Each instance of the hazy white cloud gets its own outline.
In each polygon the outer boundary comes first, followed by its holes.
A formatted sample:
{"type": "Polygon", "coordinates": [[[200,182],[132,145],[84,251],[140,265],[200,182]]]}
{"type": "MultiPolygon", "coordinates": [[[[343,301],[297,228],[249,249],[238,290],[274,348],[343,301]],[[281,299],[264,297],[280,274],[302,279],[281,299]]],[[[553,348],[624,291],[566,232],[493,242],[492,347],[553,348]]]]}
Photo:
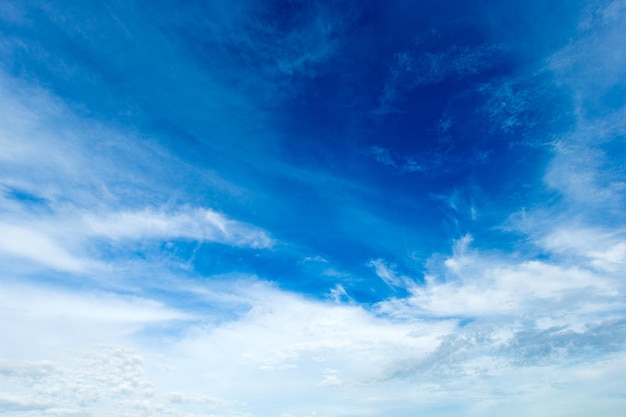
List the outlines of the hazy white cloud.
{"type": "Polygon", "coordinates": [[[0,222],[0,253],[4,252],[5,256],[15,256],[29,260],[53,269],[74,272],[78,272],[83,271],[88,267],[89,261],[73,255],[68,251],[57,241],[50,237],[35,230],[3,223],[0,222]]]}
{"type": "Polygon", "coordinates": [[[33,219],[16,219],[13,224],[0,223],[0,259],[4,258],[7,263],[16,258],[59,271],[93,273],[110,268],[92,252],[84,250],[96,239],[106,239],[116,241],[124,240],[131,243],[148,240],[158,240],[187,239],[202,242],[215,242],[238,247],[269,248],[274,244],[274,240],[262,229],[231,219],[220,213],[204,208],[183,207],[177,210],[159,210],[147,209],[139,211],[109,211],[99,215],[93,212],[75,209],[65,212],[60,211],[57,215],[37,216],[33,214],[33,219]]]}
{"type": "MultiPolygon", "coordinates": [[[[96,212],[126,209],[140,210],[148,206],[171,206],[186,199],[198,187],[222,195],[240,196],[245,194],[245,190],[224,180],[209,169],[202,169],[181,160],[146,137],[104,125],[93,119],[81,118],[59,99],[51,95],[47,91],[0,72],[0,102],[4,110],[0,117],[0,188],[5,192],[15,189],[41,200],[43,206],[53,213],[88,208],[96,212]]],[[[30,214],[23,206],[21,212],[12,212],[17,216],[30,214]]],[[[5,212],[7,207],[0,207],[5,212]]]]}
{"type": "Polygon", "coordinates": [[[23,412],[31,410],[44,410],[50,408],[50,404],[34,400],[26,396],[22,397],[3,393],[0,393],[0,410],[4,412],[10,412],[14,411],[23,412]]]}
{"type": "MultiPolygon", "coordinates": [[[[575,133],[554,144],[553,150],[555,155],[546,172],[545,179],[546,184],[560,193],[581,209],[600,208],[608,211],[619,212],[626,199],[626,177],[620,164],[616,159],[620,157],[620,154],[611,155],[602,150],[602,146],[611,142],[606,137],[586,131],[585,122],[581,121],[575,133]]],[[[610,134],[614,139],[623,133],[613,127],[610,134]]]]}
{"type": "Polygon", "coordinates": [[[626,270],[626,232],[622,230],[608,230],[600,228],[582,227],[578,225],[566,224],[560,227],[550,231],[545,236],[538,240],[539,244],[554,253],[573,256],[582,261],[587,260],[592,266],[602,270],[614,272],[626,270]]]}
{"type": "Polygon", "coordinates": [[[2,307],[7,314],[11,312],[18,313],[20,316],[43,320],[56,320],[61,318],[90,321],[130,323],[146,323],[173,320],[183,320],[193,318],[187,314],[170,309],[158,302],[135,297],[124,297],[103,292],[83,293],[65,290],[53,290],[31,285],[12,285],[8,284],[3,286],[2,307]]]}
{"type": "Polygon", "coordinates": [[[219,405],[224,403],[224,401],[216,398],[205,395],[186,393],[175,392],[165,393],[165,396],[170,402],[179,404],[184,403],[207,404],[215,404],[219,405]]]}
{"type": "Polygon", "coordinates": [[[0,360],[0,374],[9,377],[20,377],[35,378],[47,375],[55,370],[55,364],[50,361],[16,361],[0,360]]]}
{"type": "MultiPolygon", "coordinates": [[[[167,328],[170,323],[183,323],[197,319],[193,313],[180,311],[148,298],[129,295],[125,296],[107,291],[59,289],[41,285],[12,283],[5,276],[0,297],[0,311],[3,319],[0,323],[0,329],[5,337],[0,352],[0,358],[47,359],[56,352],[65,350],[70,346],[77,348],[95,343],[114,343],[121,340],[128,340],[129,335],[146,328],[167,328]]],[[[0,370],[7,369],[8,363],[4,362],[0,370]]],[[[7,373],[20,373],[16,369],[7,373]]]]}
{"type": "Polygon", "coordinates": [[[104,216],[86,215],[84,221],[87,233],[112,239],[167,239],[184,238],[202,241],[213,241],[238,246],[244,246],[256,248],[266,248],[272,245],[273,241],[266,232],[260,229],[228,218],[222,214],[209,209],[197,208],[185,208],[172,212],[150,210],[110,213],[104,216]]]}
{"type": "Polygon", "coordinates": [[[626,57],[621,47],[626,41],[626,29],[622,23],[626,3],[622,0],[595,3],[587,9],[588,13],[581,21],[578,36],[548,60],[548,68],[555,76],[559,84],[564,86],[570,91],[575,110],[576,124],[574,129],[555,141],[553,150],[555,155],[546,172],[546,183],[570,199],[580,208],[600,207],[608,211],[621,212],[626,200],[626,175],[623,168],[624,151],[618,146],[609,146],[619,142],[626,133],[626,108],[619,92],[626,74],[626,57]]]}
{"type": "Polygon", "coordinates": [[[626,68],[626,56],[619,47],[626,41],[626,29],[622,23],[626,2],[622,0],[592,2],[586,10],[579,23],[578,37],[572,39],[569,44],[548,59],[549,68],[553,70],[558,77],[558,81],[574,89],[573,97],[581,110],[586,106],[593,106],[597,104],[596,99],[613,86],[622,82],[626,68]]]}
{"type": "Polygon", "coordinates": [[[381,279],[388,285],[391,287],[398,287],[403,288],[412,287],[416,284],[408,277],[404,276],[399,276],[396,272],[393,267],[387,264],[381,259],[375,259],[377,260],[372,260],[367,263],[367,266],[373,268],[377,276],[381,279]]]}

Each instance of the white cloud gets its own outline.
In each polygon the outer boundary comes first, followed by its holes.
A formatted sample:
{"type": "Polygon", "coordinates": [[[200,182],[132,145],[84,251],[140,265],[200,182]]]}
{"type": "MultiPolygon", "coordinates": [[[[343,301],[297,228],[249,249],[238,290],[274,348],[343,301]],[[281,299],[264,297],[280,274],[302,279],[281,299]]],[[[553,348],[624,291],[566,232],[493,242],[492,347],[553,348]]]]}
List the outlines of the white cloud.
{"type": "Polygon", "coordinates": [[[610,310],[614,308],[610,301],[618,294],[619,285],[612,277],[599,274],[576,265],[566,266],[536,260],[518,261],[473,251],[468,246],[471,241],[467,236],[457,243],[454,255],[443,261],[442,270],[428,276],[424,285],[414,285],[409,289],[411,296],[405,299],[396,299],[380,302],[379,307],[381,312],[406,318],[415,316],[460,317],[477,318],[495,316],[510,316],[522,314],[534,319],[550,310],[562,314],[593,306],[598,309],[606,308],[610,310]]]}
{"type": "MultiPolygon", "coordinates": [[[[20,399],[28,391],[33,404],[43,404],[48,413],[68,415],[78,409],[98,415],[115,414],[122,403],[127,405],[126,415],[204,415],[208,412],[228,416],[252,411],[257,415],[277,415],[284,411],[298,416],[300,407],[322,410],[315,398],[329,394],[336,402],[339,398],[330,389],[352,392],[377,377],[381,370],[398,359],[422,356],[437,347],[439,337],[449,332],[455,323],[445,321],[434,323],[394,323],[376,316],[361,307],[309,300],[279,290],[265,283],[241,281],[225,288],[213,288],[212,293],[223,291],[232,302],[248,304],[248,311],[231,320],[214,324],[212,319],[188,321],[191,316],[150,300],[118,296],[43,289],[37,287],[20,285],[8,286],[0,304],[2,309],[2,332],[10,342],[0,347],[0,357],[8,358],[0,362],[0,389],[20,399]],[[143,332],[173,320],[179,320],[177,336],[167,333],[144,341],[143,332]],[[334,383],[328,379],[328,369],[333,369],[334,383]],[[239,298],[233,301],[231,294],[238,294],[239,298]]],[[[188,297],[205,296],[204,291],[188,297]]]]}
{"type": "Polygon", "coordinates": [[[7,224],[0,222],[0,251],[10,256],[15,256],[33,261],[52,269],[73,272],[79,272],[85,270],[90,262],[73,255],[61,246],[61,244],[48,236],[31,229],[7,224]]]}
{"type": "Polygon", "coordinates": [[[260,229],[228,218],[222,214],[209,209],[199,208],[184,208],[172,213],[152,210],[116,212],[100,217],[89,214],[85,216],[84,221],[87,233],[112,239],[163,239],[184,238],[202,241],[213,241],[238,246],[243,246],[257,248],[266,248],[271,246],[273,242],[266,232],[260,229]]]}
{"type": "Polygon", "coordinates": [[[329,291],[328,298],[338,303],[345,302],[354,302],[354,300],[350,297],[345,289],[341,284],[337,284],[336,286],[329,291]]]}
{"type": "Polygon", "coordinates": [[[79,321],[115,322],[126,323],[145,323],[165,321],[191,319],[189,315],[168,308],[157,302],[134,297],[121,297],[113,294],[101,293],[89,293],[83,294],[66,291],[40,289],[28,286],[14,286],[5,285],[2,306],[5,312],[18,311],[21,316],[41,320],[55,320],[63,318],[79,321]]]}
{"type": "MultiPolygon", "coordinates": [[[[546,184],[561,193],[581,209],[600,208],[607,210],[619,211],[625,199],[626,179],[620,166],[611,167],[610,159],[619,155],[609,155],[599,148],[609,140],[603,140],[597,135],[585,131],[587,122],[580,121],[576,132],[563,140],[556,143],[553,148],[555,155],[546,172],[545,178],[546,184]]],[[[613,134],[618,135],[617,131],[613,130],[613,134]]]]}
{"type": "Polygon", "coordinates": [[[551,231],[539,240],[539,244],[554,253],[576,256],[580,261],[586,258],[593,267],[607,271],[616,272],[626,270],[626,232],[622,230],[606,230],[598,227],[592,228],[586,228],[579,225],[564,225],[551,231]]]}
{"type": "Polygon", "coordinates": [[[374,260],[370,260],[367,265],[375,270],[376,275],[391,287],[398,287],[402,288],[411,287],[415,285],[413,281],[409,277],[403,276],[399,276],[396,272],[393,267],[387,264],[381,259],[374,260]]]}
{"type": "MultiPolygon", "coordinates": [[[[286,304],[279,294],[277,299],[266,293],[262,295],[276,304],[270,311],[255,313],[256,307],[241,320],[191,334],[170,357],[177,370],[188,376],[195,369],[194,380],[185,382],[193,386],[218,387],[212,395],[246,401],[247,409],[259,415],[302,415],[313,412],[325,415],[363,414],[386,415],[393,411],[398,415],[408,416],[407,409],[430,411],[437,415],[458,415],[458,409],[471,410],[469,415],[501,415],[501,410],[509,410],[512,415],[521,415],[518,410],[508,409],[511,396],[541,396],[541,392],[551,387],[553,395],[549,403],[559,404],[573,392],[583,392],[588,385],[584,379],[572,377],[573,373],[591,371],[599,362],[593,360],[572,366],[570,358],[587,358],[585,351],[606,343],[597,339],[597,327],[578,333],[557,334],[534,331],[528,333],[522,317],[512,323],[505,320],[459,328],[447,321],[415,320],[411,323],[368,318],[369,313],[327,307],[296,300],[286,304]],[[455,410],[442,409],[441,404],[454,405],[455,410]],[[325,398],[321,405],[317,398],[325,398]],[[560,375],[556,380],[549,375],[560,375]]],[[[600,394],[595,398],[584,394],[584,400],[599,407],[604,396],[600,394]]],[[[623,354],[614,357],[618,362],[623,370],[623,354]]],[[[611,380],[601,376],[600,382],[611,384],[611,380]]],[[[608,355],[621,351],[616,345],[608,355]]],[[[170,376],[169,383],[174,383],[175,377],[170,376]]]]}
{"type": "Polygon", "coordinates": [[[581,20],[577,37],[573,38],[567,46],[552,56],[549,61],[549,66],[559,76],[558,81],[574,88],[574,96],[579,106],[596,105],[593,101],[585,103],[589,99],[594,100],[612,86],[622,82],[626,66],[626,56],[619,47],[626,41],[626,29],[622,23],[624,9],[626,3],[622,0],[592,2],[581,20]]]}
{"type": "Polygon", "coordinates": [[[55,371],[55,364],[50,361],[16,361],[0,360],[0,375],[11,377],[19,376],[20,377],[35,378],[47,375],[54,371],[55,371]]]}
{"type": "Polygon", "coordinates": [[[72,351],[70,355],[60,356],[54,366],[54,370],[34,379],[26,378],[21,375],[15,375],[9,380],[12,390],[21,391],[21,395],[0,395],[0,408],[5,412],[32,410],[41,410],[41,414],[37,413],[32,415],[52,415],[59,416],[84,415],[113,416],[117,415],[136,416],[187,416],[207,415],[207,411],[226,405],[222,400],[202,395],[172,393],[157,391],[145,373],[143,361],[133,350],[116,346],[103,345],[72,351]]]}
{"type": "Polygon", "coordinates": [[[275,242],[267,232],[257,227],[230,219],[222,214],[206,208],[184,207],[176,210],[108,211],[101,215],[85,210],[72,210],[65,213],[60,212],[55,216],[38,216],[32,219],[16,219],[13,224],[0,223],[0,254],[9,262],[16,258],[29,261],[51,269],[76,273],[91,273],[108,269],[103,260],[93,259],[94,254],[84,250],[96,239],[106,239],[116,241],[124,240],[131,243],[148,240],[158,240],[187,239],[202,242],[215,242],[233,246],[262,249],[271,247],[275,242]]]}
{"type": "MultiPolygon", "coordinates": [[[[583,375],[598,369],[626,369],[620,345],[626,340],[626,325],[609,309],[622,310],[609,293],[611,281],[580,268],[565,269],[543,263],[515,262],[472,250],[469,237],[459,242],[446,263],[444,280],[431,279],[425,287],[408,287],[414,294],[407,300],[398,299],[379,305],[372,311],[358,305],[307,299],[250,278],[231,279],[227,284],[176,285],[193,306],[205,303],[208,309],[183,312],[150,300],[86,292],[50,290],[16,284],[8,287],[2,302],[3,333],[10,342],[0,349],[0,391],[47,407],[45,412],[63,417],[79,410],[96,415],[116,415],[123,406],[127,416],[188,415],[255,416],[292,415],[392,415],[408,416],[406,409],[456,416],[460,407],[472,415],[521,415],[509,406],[510,398],[542,398],[550,404],[559,404],[574,392],[582,395],[580,399],[602,409],[606,391],[594,397],[583,393],[591,386],[583,375]],[[473,314],[474,323],[459,325],[459,319],[433,319],[433,315],[473,314]],[[229,317],[213,318],[210,305],[219,306],[220,311],[237,311],[229,317]],[[172,320],[177,320],[177,331],[171,334],[166,327],[150,332],[172,320]],[[507,296],[513,300],[512,307],[500,304],[507,296]],[[553,394],[548,401],[541,393],[547,389],[553,394]],[[615,368],[603,367],[606,360],[612,360],[615,368]],[[441,410],[440,404],[451,404],[452,410],[441,410]],[[588,357],[589,350],[597,350],[597,357],[588,357]]],[[[610,371],[597,373],[595,381],[611,390],[619,390],[610,371]]]]}
{"type": "Polygon", "coordinates": [[[0,410],[4,412],[18,411],[21,412],[32,410],[40,410],[50,408],[50,404],[36,401],[31,398],[27,397],[21,397],[3,393],[0,392],[0,410]]]}
{"type": "Polygon", "coordinates": [[[224,403],[224,401],[216,398],[205,395],[186,393],[175,392],[165,393],[166,398],[173,403],[186,403],[209,404],[215,404],[219,405],[224,403]]]}
{"type": "Polygon", "coordinates": [[[558,83],[569,90],[574,107],[575,125],[572,130],[555,141],[553,150],[555,155],[546,172],[545,179],[547,184],[560,192],[580,209],[589,208],[620,213],[625,203],[626,179],[623,167],[624,153],[621,146],[608,146],[618,144],[626,133],[626,108],[620,94],[626,72],[626,57],[621,47],[626,41],[626,29],[618,16],[626,8],[624,0],[606,2],[598,2],[589,6],[587,15],[581,21],[578,37],[548,59],[548,68],[554,75],[558,83]]]}
{"type": "Polygon", "coordinates": [[[190,321],[196,318],[192,313],[179,311],[154,300],[135,296],[124,296],[106,291],[58,289],[41,285],[12,283],[5,277],[0,298],[0,311],[3,318],[0,322],[0,328],[4,338],[3,345],[0,349],[0,356],[29,358],[28,354],[40,355],[46,353],[50,356],[71,346],[77,348],[95,343],[113,343],[122,340],[142,329],[167,327],[169,323],[190,321]]]}
{"type": "MultiPolygon", "coordinates": [[[[299,409],[317,410],[321,414],[326,407],[315,399],[324,397],[331,408],[340,395],[353,395],[374,380],[379,379],[380,372],[396,360],[423,356],[437,347],[439,337],[448,333],[455,323],[445,321],[430,323],[394,323],[376,316],[359,306],[307,300],[298,296],[280,291],[263,283],[249,283],[230,290],[243,295],[251,309],[238,319],[215,326],[193,329],[168,356],[169,362],[182,374],[174,376],[170,374],[167,384],[214,387],[213,395],[235,401],[244,401],[260,415],[300,414],[299,409]],[[195,369],[195,376],[190,378],[190,369],[195,369]]],[[[169,385],[163,389],[175,391],[181,389],[169,385]]]]}

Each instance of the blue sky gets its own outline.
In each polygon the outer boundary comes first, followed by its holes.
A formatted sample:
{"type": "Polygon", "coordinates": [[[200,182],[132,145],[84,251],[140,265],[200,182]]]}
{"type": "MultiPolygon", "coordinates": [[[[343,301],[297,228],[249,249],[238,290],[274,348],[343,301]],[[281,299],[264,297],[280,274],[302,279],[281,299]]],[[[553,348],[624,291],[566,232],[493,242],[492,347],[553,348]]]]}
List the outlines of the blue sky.
{"type": "Polygon", "coordinates": [[[2,1],[0,8],[0,412],[7,416],[127,416],[222,417],[461,416],[622,416],[626,403],[623,375],[626,370],[626,60],[626,1],[338,1],[84,2],[2,1]]]}

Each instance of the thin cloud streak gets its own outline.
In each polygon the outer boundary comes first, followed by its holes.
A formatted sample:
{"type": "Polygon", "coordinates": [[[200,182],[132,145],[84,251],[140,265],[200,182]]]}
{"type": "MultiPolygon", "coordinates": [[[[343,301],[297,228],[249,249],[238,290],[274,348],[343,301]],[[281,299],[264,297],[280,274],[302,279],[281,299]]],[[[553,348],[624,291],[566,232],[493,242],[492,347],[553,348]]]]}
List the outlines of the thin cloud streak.
{"type": "Polygon", "coordinates": [[[84,221],[84,225],[90,234],[111,239],[159,239],[184,238],[202,241],[217,242],[237,246],[245,246],[255,248],[267,248],[272,246],[273,242],[266,232],[252,226],[229,219],[225,216],[210,209],[190,208],[185,208],[171,213],[160,211],[148,210],[132,212],[111,213],[103,217],[87,215],[84,221]]]}

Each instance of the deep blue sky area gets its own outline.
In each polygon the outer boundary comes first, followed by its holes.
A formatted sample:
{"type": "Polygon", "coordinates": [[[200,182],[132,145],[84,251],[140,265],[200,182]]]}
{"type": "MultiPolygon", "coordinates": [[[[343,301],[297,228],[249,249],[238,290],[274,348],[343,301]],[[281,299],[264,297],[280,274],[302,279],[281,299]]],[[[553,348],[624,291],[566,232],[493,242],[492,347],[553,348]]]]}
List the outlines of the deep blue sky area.
{"type": "MultiPolygon", "coordinates": [[[[217,2],[153,3],[36,3],[22,5],[18,18],[1,23],[6,38],[4,70],[51,91],[79,114],[137,132],[143,140],[154,141],[197,168],[214,171],[227,181],[245,186],[247,196],[224,196],[191,178],[193,192],[159,196],[153,203],[156,207],[171,199],[183,204],[207,205],[264,228],[290,247],[276,262],[277,274],[272,274],[273,260],[243,261],[244,267],[293,288],[289,275],[309,274],[296,266],[302,254],[322,254],[348,270],[360,270],[369,258],[384,257],[420,272],[419,262],[407,262],[407,253],[421,253],[422,263],[432,253],[446,250],[454,238],[487,230],[499,242],[495,229],[516,209],[540,204],[552,196],[540,189],[551,141],[574,127],[574,108],[569,90],[554,83],[553,75],[542,70],[546,57],[570,41],[586,2],[476,2],[465,4],[457,2],[275,2],[225,4],[217,2]]],[[[214,274],[215,259],[196,258],[200,272],[214,274]]],[[[329,289],[324,281],[318,288],[309,283],[304,291],[321,296],[329,289]]]]}
{"type": "Polygon", "coordinates": [[[259,1],[58,1],[2,0],[0,4],[0,333],[0,346],[0,412],[8,416],[81,415],[268,417],[359,416],[618,416],[624,409],[625,390],[617,382],[626,370],[625,344],[626,204],[626,0],[259,1]]]}
{"type": "MultiPolygon", "coordinates": [[[[553,84],[552,75],[541,70],[547,55],[569,42],[585,2],[511,2],[507,3],[409,2],[275,2],[225,4],[214,2],[108,3],[104,4],[38,3],[23,5],[20,18],[2,23],[8,42],[5,70],[51,91],[81,115],[138,132],[144,140],[155,141],[199,169],[210,169],[226,180],[246,187],[246,198],[222,196],[192,178],[194,192],[160,196],[151,203],[157,206],[172,198],[183,204],[207,205],[264,228],[292,248],[275,260],[242,260],[243,267],[294,289],[291,275],[309,275],[297,265],[303,254],[322,254],[348,270],[360,271],[369,258],[383,257],[421,273],[420,262],[408,261],[408,253],[417,253],[423,263],[432,252],[444,251],[461,235],[492,230],[490,238],[500,241],[494,230],[516,209],[541,203],[548,195],[538,191],[549,155],[548,144],[573,126],[573,105],[568,91],[553,84]],[[451,206],[449,196],[460,199],[451,206]]],[[[211,274],[231,260],[214,260],[210,252],[196,258],[199,272],[211,274]]],[[[315,287],[316,276],[306,278],[305,293],[320,296],[329,291],[326,281],[315,287]]]]}

